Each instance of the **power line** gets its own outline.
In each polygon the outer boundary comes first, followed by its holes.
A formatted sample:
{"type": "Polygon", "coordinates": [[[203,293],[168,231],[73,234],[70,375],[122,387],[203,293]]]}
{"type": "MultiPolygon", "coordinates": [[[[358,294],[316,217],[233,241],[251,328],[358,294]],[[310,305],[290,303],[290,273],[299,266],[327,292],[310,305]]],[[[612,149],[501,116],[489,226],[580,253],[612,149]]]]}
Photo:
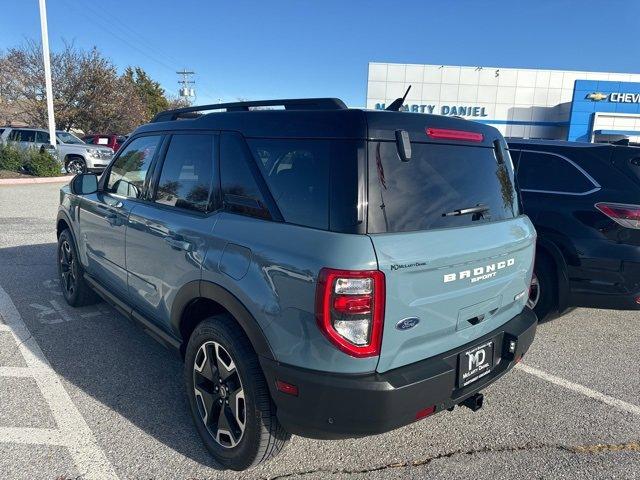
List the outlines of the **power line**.
{"type": "MultiPolygon", "coordinates": [[[[125,23],[117,17],[110,18],[110,25],[117,27],[126,35],[137,37],[139,43],[145,48],[164,58],[170,63],[176,65],[180,64],[181,62],[166,52],[151,44],[152,43],[139,32],[125,23]]],[[[102,13],[100,12],[89,3],[86,3],[85,6],[97,15],[102,15],[102,13]]]]}
{"type": "Polygon", "coordinates": [[[132,43],[115,32],[107,25],[103,22],[101,18],[87,15],[84,11],[80,10],[75,4],[67,0],[63,0],[66,4],[70,6],[86,18],[101,25],[103,29],[110,33],[114,37],[126,45],[132,48],[164,68],[170,71],[174,72],[175,68],[162,61],[146,52],[136,45],[132,43]]]}

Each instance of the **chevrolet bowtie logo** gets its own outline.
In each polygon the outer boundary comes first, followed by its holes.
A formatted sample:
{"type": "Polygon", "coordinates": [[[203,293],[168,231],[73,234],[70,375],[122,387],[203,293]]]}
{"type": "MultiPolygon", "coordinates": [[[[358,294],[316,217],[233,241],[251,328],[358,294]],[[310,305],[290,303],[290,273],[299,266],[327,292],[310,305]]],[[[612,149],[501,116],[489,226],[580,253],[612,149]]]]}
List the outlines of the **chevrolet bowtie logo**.
{"type": "Polygon", "coordinates": [[[609,96],[608,95],[603,93],[598,92],[594,92],[587,95],[586,98],[591,100],[594,101],[600,101],[605,99],[609,96]]]}

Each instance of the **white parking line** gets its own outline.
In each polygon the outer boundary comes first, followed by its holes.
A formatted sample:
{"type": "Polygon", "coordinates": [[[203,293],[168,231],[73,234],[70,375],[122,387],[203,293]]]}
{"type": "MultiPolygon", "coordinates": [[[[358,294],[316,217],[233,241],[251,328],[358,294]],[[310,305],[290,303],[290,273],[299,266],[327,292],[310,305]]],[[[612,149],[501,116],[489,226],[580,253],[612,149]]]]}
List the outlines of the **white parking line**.
{"type": "MultiPolygon", "coordinates": [[[[37,443],[66,446],[83,478],[90,479],[110,480],[118,478],[112,466],[97,443],[91,430],[66,391],[59,378],[46,359],[42,351],[30,333],[8,294],[0,286],[0,314],[3,318],[8,329],[13,335],[29,369],[32,369],[33,376],[43,396],[47,402],[58,427],[58,430],[25,428],[0,428],[0,443],[37,443]]],[[[1,372],[7,376],[22,376],[25,370],[4,368],[1,372]]]]}
{"type": "Polygon", "coordinates": [[[515,367],[525,372],[551,383],[565,388],[616,408],[636,415],[640,415],[640,406],[635,405],[624,401],[599,392],[579,384],[566,380],[525,364],[520,363],[515,367]]]}

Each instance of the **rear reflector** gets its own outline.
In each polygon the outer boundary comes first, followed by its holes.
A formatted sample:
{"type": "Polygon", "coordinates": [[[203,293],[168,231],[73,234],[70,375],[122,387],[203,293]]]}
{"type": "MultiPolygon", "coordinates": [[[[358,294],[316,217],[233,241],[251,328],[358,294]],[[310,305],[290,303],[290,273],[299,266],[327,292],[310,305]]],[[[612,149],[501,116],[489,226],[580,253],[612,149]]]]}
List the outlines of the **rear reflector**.
{"type": "Polygon", "coordinates": [[[431,128],[427,128],[426,131],[427,136],[434,139],[454,140],[458,140],[474,142],[482,142],[484,139],[484,135],[481,133],[458,130],[448,129],[431,128]]]}
{"type": "Polygon", "coordinates": [[[422,419],[431,415],[435,412],[436,407],[434,405],[421,410],[416,413],[415,419],[418,420],[422,419]]]}
{"type": "Polygon", "coordinates": [[[640,205],[609,203],[598,203],[594,205],[598,210],[623,227],[635,229],[640,229],[640,205]]]}
{"type": "Polygon", "coordinates": [[[298,396],[298,387],[292,384],[290,384],[281,380],[276,380],[276,386],[279,391],[286,394],[294,396],[298,396]]]}

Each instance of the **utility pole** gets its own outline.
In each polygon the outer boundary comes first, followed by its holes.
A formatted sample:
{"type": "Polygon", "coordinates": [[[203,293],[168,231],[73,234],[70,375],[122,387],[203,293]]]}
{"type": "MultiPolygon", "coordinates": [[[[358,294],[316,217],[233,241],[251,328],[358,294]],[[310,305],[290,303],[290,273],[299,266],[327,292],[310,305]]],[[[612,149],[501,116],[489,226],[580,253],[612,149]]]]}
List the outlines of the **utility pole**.
{"type": "Polygon", "coordinates": [[[53,98],[49,47],[46,5],[46,0],[39,0],[40,17],[41,25],[42,45],[45,79],[47,108],[48,116],[48,125],[51,145],[56,146],[55,122],[54,113],[53,98]]]}
{"type": "Polygon", "coordinates": [[[186,68],[181,71],[175,72],[183,77],[177,82],[183,86],[179,90],[179,96],[186,99],[190,104],[190,98],[195,96],[195,89],[189,86],[196,84],[190,77],[195,74],[195,72],[186,70],[186,68]]]}

